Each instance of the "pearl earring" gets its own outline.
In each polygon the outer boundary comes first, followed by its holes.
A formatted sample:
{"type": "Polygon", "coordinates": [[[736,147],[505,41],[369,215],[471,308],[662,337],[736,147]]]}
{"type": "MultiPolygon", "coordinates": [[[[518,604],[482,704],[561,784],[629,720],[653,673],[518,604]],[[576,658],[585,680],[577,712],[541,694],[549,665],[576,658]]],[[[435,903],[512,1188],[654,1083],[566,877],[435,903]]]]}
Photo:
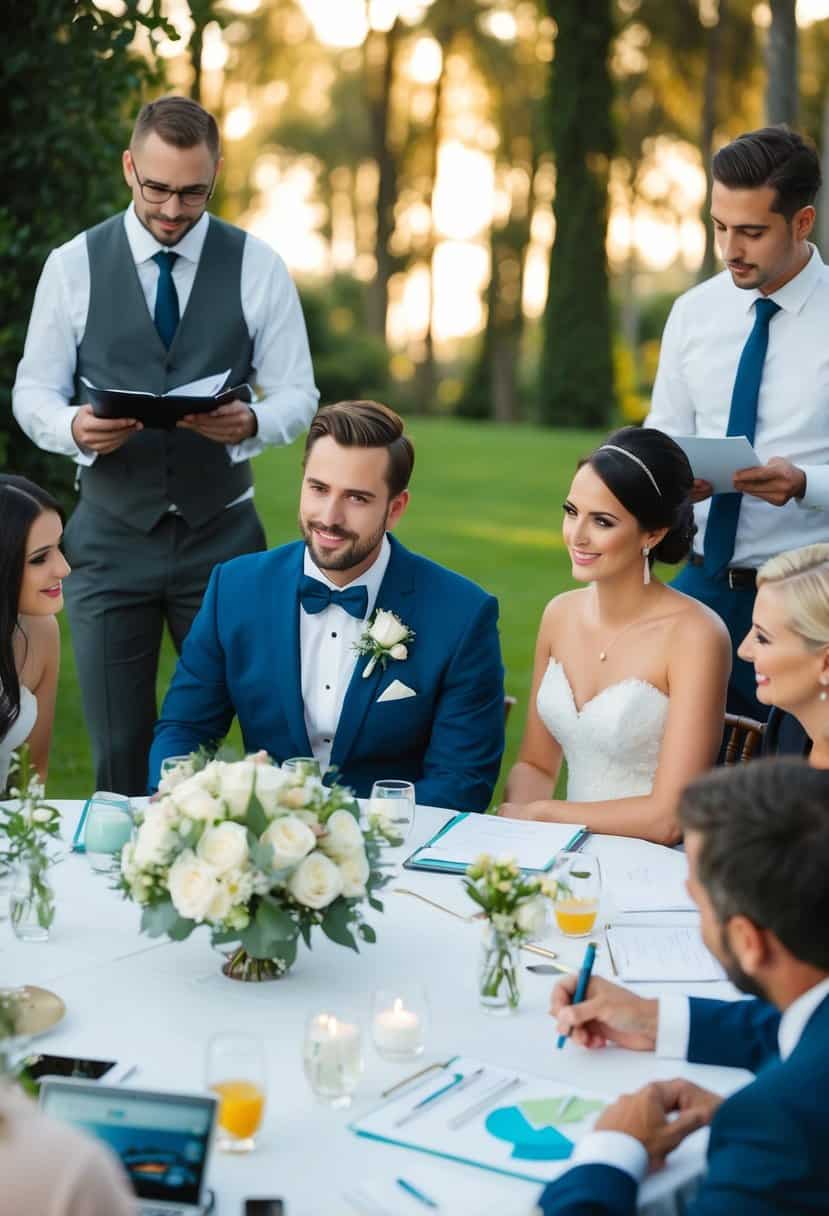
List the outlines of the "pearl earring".
{"type": "Polygon", "coordinates": [[[642,554],[644,559],[643,580],[645,586],[649,585],[651,580],[651,572],[649,559],[650,549],[647,545],[642,548],[642,554]]]}

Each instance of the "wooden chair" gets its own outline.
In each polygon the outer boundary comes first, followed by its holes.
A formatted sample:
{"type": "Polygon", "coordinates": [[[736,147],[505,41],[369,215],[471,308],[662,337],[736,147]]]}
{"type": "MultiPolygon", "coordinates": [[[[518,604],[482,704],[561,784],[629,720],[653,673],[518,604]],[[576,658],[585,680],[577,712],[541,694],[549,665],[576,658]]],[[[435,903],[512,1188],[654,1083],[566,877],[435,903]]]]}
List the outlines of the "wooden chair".
{"type": "Polygon", "coordinates": [[[746,762],[759,753],[765,724],[752,718],[726,713],[724,718],[725,746],[722,763],[727,766],[733,766],[740,762],[746,762]]]}
{"type": "Polygon", "coordinates": [[[505,726],[509,716],[510,712],[517,703],[517,698],[510,695],[504,695],[504,716],[505,726]]]}

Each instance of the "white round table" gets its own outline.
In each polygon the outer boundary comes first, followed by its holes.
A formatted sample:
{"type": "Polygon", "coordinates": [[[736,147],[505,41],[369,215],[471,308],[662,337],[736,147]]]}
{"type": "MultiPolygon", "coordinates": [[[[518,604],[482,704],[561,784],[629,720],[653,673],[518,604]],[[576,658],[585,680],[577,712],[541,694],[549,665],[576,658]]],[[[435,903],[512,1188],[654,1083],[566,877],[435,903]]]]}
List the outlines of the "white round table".
{"type": "MultiPolygon", "coordinates": [[[[311,952],[303,948],[287,978],[255,985],[225,979],[204,927],[181,944],[139,935],[140,909],[111,888],[108,876],[93,873],[84,856],[69,853],[53,870],[58,912],[49,943],[18,943],[7,920],[0,923],[0,985],[37,984],[57,992],[67,1005],[65,1019],[37,1043],[53,1053],[115,1059],[138,1066],[128,1085],[187,1090],[203,1089],[205,1042],[220,1029],[256,1032],[265,1040],[267,1055],[267,1107],[257,1150],[245,1158],[214,1153],[209,1171],[218,1216],[240,1216],[244,1196],[282,1196],[288,1216],[354,1216],[344,1194],[355,1186],[388,1188],[402,1174],[438,1200],[443,1214],[517,1216],[531,1212],[540,1190],[535,1185],[357,1137],[348,1122],[377,1105],[382,1090],[428,1063],[463,1053],[496,1065],[561,1080],[613,1097],[654,1079],[683,1075],[724,1094],[746,1082],[745,1072],[700,1066],[612,1049],[590,1053],[571,1044],[556,1052],[554,1026],[546,1012],[554,978],[524,972],[524,996],[517,1015],[496,1019],[479,1009],[476,986],[480,930],[386,887],[384,914],[371,914],[379,939],[356,955],[316,934],[311,952]],[[301,1052],[306,1019],[320,1010],[360,1021],[364,1031],[366,1070],[350,1111],[333,1111],[315,1101],[303,1074],[301,1052]],[[391,1063],[379,1059],[368,1039],[372,990],[414,978],[427,987],[432,1023],[425,1053],[417,1062],[391,1063]]],[[[698,1132],[673,1155],[666,1169],[644,1182],[639,1209],[651,1216],[671,1216],[675,1198],[701,1170],[706,1132],[698,1132]]],[[[389,887],[406,886],[462,912],[475,910],[455,876],[402,871],[389,887]]],[[[400,858],[430,837],[448,817],[448,811],[419,806],[413,834],[400,858]]],[[[544,943],[577,969],[584,945],[551,934],[544,943]]],[[[736,995],[726,982],[666,987],[715,997],[736,995]]],[[[60,801],[66,842],[71,841],[82,803],[60,801]]],[[[424,1216],[426,1208],[397,1189],[395,1216],[424,1216]]],[[[617,838],[595,836],[588,844],[608,868],[617,838]]],[[[640,922],[687,923],[691,913],[640,916],[640,922]]],[[[596,973],[611,974],[601,950],[596,973]]],[[[658,985],[639,986],[653,996],[658,985]]],[[[526,963],[544,961],[526,954],[526,963]]]]}

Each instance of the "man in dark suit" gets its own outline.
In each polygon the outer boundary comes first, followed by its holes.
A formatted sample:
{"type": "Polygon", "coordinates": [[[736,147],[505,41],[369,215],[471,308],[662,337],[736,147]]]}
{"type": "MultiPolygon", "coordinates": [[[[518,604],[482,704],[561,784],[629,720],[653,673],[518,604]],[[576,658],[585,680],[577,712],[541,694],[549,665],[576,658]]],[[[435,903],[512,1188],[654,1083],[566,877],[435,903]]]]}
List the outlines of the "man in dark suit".
{"type": "Polygon", "coordinates": [[[280,762],[292,756],[315,756],[323,770],[334,768],[340,781],[365,798],[378,778],[413,781],[419,802],[468,811],[486,810],[498,772],[504,740],[503,672],[497,628],[498,602],[470,581],[408,550],[388,534],[406,510],[414,452],[401,420],[391,409],[373,402],[356,401],[327,406],[317,413],[307,437],[298,523],[304,540],[261,554],[254,554],[217,566],[188,637],[157,726],[150,761],[150,787],[156,786],[163,759],[221,739],[236,714],[248,752],[264,749],[280,762]]]}
{"type": "Polygon", "coordinates": [[[553,992],[552,1009],[561,1032],[572,1031],[574,1042],[594,1049],[609,1044],[685,1057],[691,1062],[746,1068],[758,1074],[755,1080],[725,1100],[685,1080],[655,1083],[610,1105],[574,1152],[574,1165],[544,1191],[540,1203],[544,1216],[624,1216],[635,1212],[638,1183],[650,1166],[656,1166],[691,1131],[710,1121],[707,1172],[687,1216],[799,1216],[829,1212],[829,1110],[825,1101],[829,1080],[829,924],[829,780],[826,773],[792,760],[762,761],[705,777],[686,789],[680,809],[689,863],[688,889],[700,909],[703,939],[738,987],[760,999],[732,1002],[678,998],[646,1000],[598,978],[591,981],[585,1002],[572,1006],[574,983],[569,977],[553,992]]]}

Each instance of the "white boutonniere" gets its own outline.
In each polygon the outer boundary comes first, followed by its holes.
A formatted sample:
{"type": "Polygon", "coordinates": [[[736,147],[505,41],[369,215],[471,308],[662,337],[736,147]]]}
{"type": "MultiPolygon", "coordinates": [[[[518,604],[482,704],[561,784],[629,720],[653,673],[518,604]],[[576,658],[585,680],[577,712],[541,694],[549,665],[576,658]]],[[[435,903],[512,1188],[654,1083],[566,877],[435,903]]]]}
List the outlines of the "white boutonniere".
{"type": "Polygon", "coordinates": [[[392,612],[381,609],[377,609],[355,647],[358,654],[371,656],[363,672],[363,679],[370,676],[378,662],[384,670],[389,659],[404,660],[408,657],[408,647],[415,637],[415,633],[392,612]]]}

